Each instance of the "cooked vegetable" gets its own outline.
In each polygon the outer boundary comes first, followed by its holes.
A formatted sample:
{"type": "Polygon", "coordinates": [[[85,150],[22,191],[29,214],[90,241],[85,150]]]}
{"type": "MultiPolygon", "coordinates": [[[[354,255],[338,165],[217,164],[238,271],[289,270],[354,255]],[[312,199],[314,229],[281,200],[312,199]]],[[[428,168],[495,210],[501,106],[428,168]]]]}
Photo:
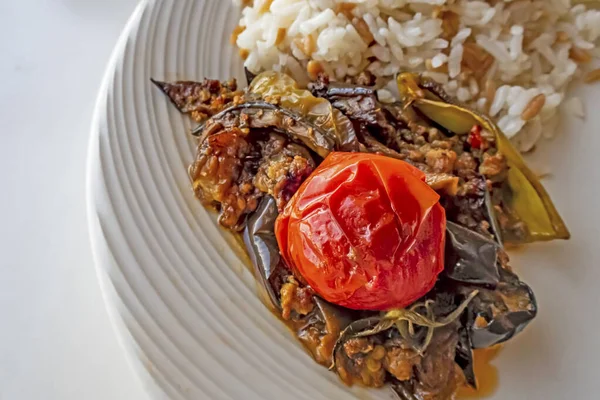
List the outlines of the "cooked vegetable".
{"type": "Polygon", "coordinates": [[[457,347],[459,340],[457,329],[458,323],[453,324],[436,330],[430,346],[420,362],[414,366],[414,373],[411,379],[400,382],[392,387],[401,399],[438,400],[452,399],[459,388],[464,385],[463,373],[455,360],[457,347]]]}
{"type": "Polygon", "coordinates": [[[495,223],[496,217],[494,208],[488,209],[485,204],[488,189],[485,176],[480,172],[496,173],[495,180],[501,180],[505,173],[506,166],[500,163],[494,172],[491,167],[497,158],[488,158],[492,150],[473,152],[464,136],[447,136],[440,129],[430,126],[411,108],[404,109],[400,103],[383,104],[378,101],[372,89],[366,88],[353,89],[351,86],[332,83],[323,78],[318,82],[312,85],[311,89],[315,95],[322,96],[343,112],[353,123],[364,151],[401,159],[415,166],[425,173],[427,183],[441,195],[441,202],[446,210],[448,218],[485,235],[500,237],[495,223]]]}
{"type": "Polygon", "coordinates": [[[358,151],[358,141],[351,122],[338,110],[332,107],[328,101],[315,97],[307,90],[299,89],[296,82],[287,75],[274,72],[264,72],[254,78],[249,88],[249,93],[259,95],[265,101],[276,104],[291,111],[325,132],[326,136],[334,141],[337,150],[344,151],[358,151]]]}
{"type": "Polygon", "coordinates": [[[405,127],[404,121],[396,119],[391,111],[379,103],[375,90],[371,88],[337,83],[330,83],[327,78],[321,76],[321,80],[310,85],[310,89],[315,95],[328,100],[332,106],[338,109],[354,123],[358,130],[359,140],[370,148],[369,137],[378,138],[380,142],[376,146],[383,144],[385,149],[396,148],[397,134],[398,130],[405,127]]]}
{"type": "Polygon", "coordinates": [[[238,90],[236,80],[234,79],[224,83],[217,80],[206,79],[202,82],[182,81],[171,83],[159,81],[152,79],[150,80],[167,95],[180,112],[190,115],[195,121],[200,122],[224,109],[232,104],[240,103],[243,92],[238,90]]]}
{"type": "Polygon", "coordinates": [[[424,183],[425,177],[421,171],[401,161],[378,155],[339,153],[332,153],[306,181],[294,196],[276,222],[276,233],[281,252],[288,265],[323,298],[333,303],[353,309],[384,310],[404,307],[422,296],[431,289],[443,267],[445,212],[438,202],[439,196],[424,183]]]}
{"type": "Polygon", "coordinates": [[[329,367],[333,354],[334,346],[341,332],[356,316],[349,310],[331,304],[316,296],[314,299],[315,306],[312,312],[296,322],[295,325],[300,327],[297,330],[297,335],[300,340],[309,350],[317,362],[324,366],[329,367]]]}
{"type": "Polygon", "coordinates": [[[444,275],[450,278],[467,284],[482,285],[489,285],[494,286],[498,284],[500,278],[497,266],[498,258],[499,246],[495,243],[477,233],[452,222],[447,222],[445,264],[445,270],[444,275]]]}
{"type": "MultiPolygon", "coordinates": [[[[372,348],[381,342],[385,344],[393,337],[396,345],[426,356],[431,353],[429,348],[435,341],[435,331],[432,327],[448,326],[456,337],[455,347],[444,358],[450,357],[462,371],[464,378],[468,384],[475,386],[472,348],[482,348],[501,343],[518,333],[535,317],[537,307],[530,289],[505,267],[507,260],[500,246],[496,243],[459,225],[448,222],[447,228],[446,268],[440,275],[437,285],[421,302],[414,304],[409,308],[371,316],[353,322],[342,332],[334,350],[334,368],[345,376],[361,376],[361,363],[359,358],[346,355],[344,343],[361,338],[369,339],[361,345],[366,349],[372,348]],[[461,323],[452,325],[462,313],[461,323]]],[[[410,375],[411,380],[399,373],[400,363],[410,366],[410,370],[424,361],[420,360],[397,360],[388,372],[401,381],[393,385],[401,398],[412,398],[405,393],[417,393],[421,389],[422,379],[410,375]]],[[[447,386],[440,384],[437,389],[441,390],[447,386]]],[[[447,368],[443,374],[454,369],[447,368]]]]}
{"type": "MultiPolygon", "coordinates": [[[[253,265],[256,278],[267,295],[271,307],[280,311],[283,309],[281,298],[282,289],[289,276],[289,271],[280,256],[274,232],[274,227],[278,212],[275,200],[269,196],[265,196],[261,201],[257,209],[248,219],[243,237],[245,245],[253,265]]],[[[329,367],[332,358],[333,348],[341,332],[355,317],[352,311],[330,304],[316,296],[312,300],[314,307],[305,315],[296,314],[289,318],[300,340],[309,350],[317,362],[329,367]]]]}
{"type": "MultiPolygon", "coordinates": [[[[514,243],[521,243],[541,240],[566,239],[570,236],[568,231],[547,193],[533,172],[527,167],[519,153],[510,142],[488,118],[464,107],[450,102],[434,82],[409,73],[402,73],[397,76],[398,87],[406,107],[412,107],[436,124],[457,135],[466,135],[480,127],[493,134],[497,147],[498,152],[505,158],[509,168],[506,183],[502,189],[502,203],[506,212],[505,216],[517,223],[522,222],[526,232],[515,234],[514,230],[506,230],[502,232],[505,240],[514,243]]],[[[470,135],[469,140],[481,146],[480,136],[470,135]]]]}
{"type": "Polygon", "coordinates": [[[214,133],[224,129],[236,128],[251,129],[271,129],[286,135],[292,140],[303,144],[323,158],[334,149],[335,142],[321,128],[302,118],[287,109],[262,101],[253,101],[230,107],[208,120],[193,131],[193,135],[201,134],[200,141],[214,133]]]}
{"type": "Polygon", "coordinates": [[[475,289],[458,307],[447,315],[436,319],[433,306],[435,302],[431,300],[414,304],[408,309],[401,308],[388,311],[377,317],[371,317],[353,322],[342,332],[334,349],[334,352],[340,350],[343,344],[350,339],[377,335],[390,329],[395,328],[406,343],[406,346],[422,355],[429,345],[433,336],[435,328],[440,328],[448,325],[456,321],[460,316],[474,297],[479,293],[475,289]],[[421,327],[426,328],[426,334],[422,343],[418,343],[417,333],[415,333],[415,327],[421,327]],[[420,313],[421,309],[425,311],[425,314],[420,313]]]}
{"type": "Polygon", "coordinates": [[[465,326],[469,329],[469,334],[473,349],[489,347],[506,341],[525,328],[537,314],[537,304],[531,288],[519,280],[508,266],[508,257],[499,245],[485,237],[458,225],[448,222],[445,270],[441,276],[441,282],[436,287],[439,293],[460,293],[464,296],[477,286],[479,294],[469,305],[469,318],[465,326]]]}
{"type": "MultiPolygon", "coordinates": [[[[510,270],[502,240],[519,243],[568,236],[565,226],[541,186],[506,139],[488,119],[457,105],[431,81],[407,73],[397,76],[404,102],[381,105],[373,88],[331,83],[323,76],[307,90],[301,90],[289,76],[272,72],[249,77],[252,81],[249,90],[240,94],[232,83],[155,82],[182,111],[203,122],[193,133],[199,139],[196,159],[189,169],[195,193],[203,202],[220,210],[219,224],[242,233],[257,279],[267,295],[267,301],[288,325],[318,363],[333,368],[345,383],[379,387],[389,384],[401,400],[446,400],[453,396],[460,385],[476,385],[473,364],[473,349],[501,344],[525,328],[538,312],[533,291],[510,270]]],[[[366,74],[364,84],[374,84],[366,74]]]]}
{"type": "MultiPolygon", "coordinates": [[[[401,398],[417,398],[448,399],[465,381],[461,368],[456,362],[456,352],[459,347],[459,323],[455,320],[444,326],[430,331],[428,351],[420,353],[411,347],[410,342],[405,339],[393,328],[371,336],[358,336],[347,333],[376,327],[379,320],[376,316],[355,322],[343,331],[334,349],[335,362],[332,367],[347,384],[360,383],[366,386],[379,387],[386,382],[392,382],[392,387],[401,398]],[[432,397],[420,397],[427,394],[432,397]]],[[[417,331],[416,335],[423,336],[423,332],[417,331]]]]}
{"type": "Polygon", "coordinates": [[[244,232],[243,239],[254,268],[255,276],[268,296],[272,307],[282,310],[281,307],[278,294],[274,291],[274,284],[273,280],[278,269],[286,268],[282,263],[274,232],[275,221],[278,215],[276,202],[271,196],[265,196],[256,210],[248,219],[244,232]]]}
{"type": "Polygon", "coordinates": [[[244,216],[257,208],[259,201],[264,194],[271,194],[276,200],[281,209],[296,191],[304,179],[313,171],[315,164],[309,152],[303,147],[289,141],[283,136],[258,130],[245,130],[235,127],[221,129],[209,135],[199,144],[196,159],[190,167],[189,171],[195,193],[205,204],[217,207],[220,211],[219,222],[224,226],[238,231],[244,227],[244,216]]]}
{"type": "Polygon", "coordinates": [[[473,302],[470,308],[472,318],[468,324],[473,348],[486,348],[507,341],[520,332],[534,319],[537,313],[537,304],[531,288],[519,280],[515,274],[505,268],[499,268],[500,280],[497,286],[489,289],[481,289],[480,294],[473,302]]]}
{"type": "Polygon", "coordinates": [[[409,382],[403,382],[397,381],[392,383],[392,389],[397,396],[401,400],[420,400],[415,396],[414,391],[409,385],[409,382]]]}

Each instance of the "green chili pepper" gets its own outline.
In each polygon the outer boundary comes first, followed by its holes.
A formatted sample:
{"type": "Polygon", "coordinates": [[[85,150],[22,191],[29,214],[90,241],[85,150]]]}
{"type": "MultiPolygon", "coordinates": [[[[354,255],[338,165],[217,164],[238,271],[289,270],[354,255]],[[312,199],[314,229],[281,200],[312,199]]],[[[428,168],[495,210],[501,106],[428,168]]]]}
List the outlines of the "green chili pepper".
{"type": "Polygon", "coordinates": [[[556,239],[568,239],[570,235],[568,230],[546,191],[534,173],[528,168],[520,154],[513,146],[509,140],[489,118],[465,107],[448,101],[443,93],[436,93],[431,89],[434,85],[414,74],[408,73],[402,73],[397,76],[397,84],[405,107],[411,107],[417,110],[429,120],[455,134],[462,135],[469,133],[474,126],[478,125],[494,134],[496,139],[497,150],[505,156],[509,167],[508,174],[503,190],[503,205],[508,217],[523,222],[526,228],[526,237],[517,237],[509,232],[502,232],[504,239],[515,244],[556,239]]]}

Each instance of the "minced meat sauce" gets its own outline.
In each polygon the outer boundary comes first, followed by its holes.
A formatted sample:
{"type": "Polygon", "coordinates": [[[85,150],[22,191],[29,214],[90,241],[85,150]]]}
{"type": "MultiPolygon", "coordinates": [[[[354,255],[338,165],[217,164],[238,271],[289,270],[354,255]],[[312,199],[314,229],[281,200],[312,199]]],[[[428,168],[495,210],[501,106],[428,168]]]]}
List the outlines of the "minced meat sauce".
{"type": "MultiPolygon", "coordinates": [[[[449,135],[438,127],[428,126],[420,116],[410,114],[398,105],[381,105],[369,89],[332,91],[325,76],[311,87],[313,95],[326,98],[351,121],[357,135],[361,151],[379,153],[404,160],[426,173],[426,182],[441,195],[441,201],[449,220],[490,237],[495,235],[490,223],[491,216],[486,196],[491,196],[493,211],[500,225],[510,223],[503,211],[500,189],[506,178],[508,168],[504,156],[497,152],[494,135],[477,126],[470,135],[449,135]]],[[[225,227],[238,231],[244,228],[245,217],[256,210],[261,199],[268,194],[274,198],[280,211],[315,168],[320,157],[282,132],[263,123],[275,114],[257,113],[252,116],[241,114],[211,121],[198,147],[196,159],[189,169],[196,195],[206,204],[215,206],[220,212],[219,221],[225,227]]],[[[345,357],[335,366],[339,376],[348,384],[358,383],[370,387],[382,387],[388,380],[388,375],[400,382],[405,382],[419,399],[448,399],[466,382],[463,373],[455,361],[458,333],[456,323],[436,330],[426,351],[421,354],[398,338],[376,335],[346,340],[336,357],[345,357]]],[[[280,267],[270,282],[279,299],[281,316],[296,333],[316,361],[327,367],[331,366],[334,347],[341,331],[338,318],[328,318],[327,313],[311,289],[300,283],[289,269],[280,267]]],[[[215,115],[227,105],[241,104],[245,101],[234,82],[220,83],[206,81],[195,86],[185,83],[175,86],[162,86],[179,108],[199,121],[215,115]]],[[[373,83],[369,76],[360,76],[361,82],[373,83]]]]}
{"type": "Polygon", "coordinates": [[[225,227],[238,230],[242,227],[244,216],[257,209],[258,201],[267,193],[277,199],[281,209],[295,192],[303,181],[315,169],[315,164],[309,152],[303,147],[290,141],[282,135],[272,132],[249,130],[231,127],[209,136],[199,145],[195,162],[191,166],[189,171],[195,193],[205,204],[213,205],[220,209],[219,222],[225,227]]]}
{"type": "MultiPolygon", "coordinates": [[[[490,229],[490,218],[496,218],[504,230],[511,230],[519,237],[519,224],[508,227],[509,219],[504,214],[500,189],[506,180],[508,168],[505,157],[497,151],[496,140],[493,134],[477,126],[469,135],[454,135],[435,126],[431,126],[411,109],[404,109],[398,104],[382,104],[378,102],[374,91],[355,90],[351,87],[342,87],[330,84],[326,76],[321,76],[319,81],[311,85],[312,93],[327,99],[353,121],[355,128],[367,150],[398,158],[410,163],[426,173],[428,184],[442,196],[441,202],[446,210],[448,219],[485,235],[492,236],[490,229]],[[492,202],[495,206],[493,216],[486,206],[486,191],[492,196],[492,202]]],[[[360,77],[364,81],[369,81],[369,77],[360,77]]]]}

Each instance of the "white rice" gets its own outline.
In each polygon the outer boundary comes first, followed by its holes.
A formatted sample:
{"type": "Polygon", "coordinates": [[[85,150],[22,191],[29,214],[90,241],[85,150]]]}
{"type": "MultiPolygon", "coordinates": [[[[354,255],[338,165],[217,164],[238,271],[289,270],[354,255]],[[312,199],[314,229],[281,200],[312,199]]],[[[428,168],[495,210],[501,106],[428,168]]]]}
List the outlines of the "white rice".
{"type": "MultiPolygon", "coordinates": [[[[244,7],[239,25],[245,29],[237,36],[236,45],[246,52],[245,66],[254,73],[264,70],[284,70],[303,83],[308,82],[307,65],[313,59],[332,79],[343,80],[367,70],[375,74],[381,82],[388,82],[399,71],[420,72],[441,83],[449,93],[468,105],[490,114],[521,151],[531,150],[539,138],[552,136],[559,122],[557,115],[564,111],[584,119],[585,109],[581,100],[573,97],[562,104],[569,84],[587,71],[598,67],[600,32],[600,11],[573,4],[569,0],[328,0],[255,0],[244,7]],[[491,64],[483,76],[473,76],[465,70],[468,48],[479,46],[478,55],[492,57],[491,64]],[[531,100],[540,94],[547,96],[545,103],[538,115],[525,121],[521,116],[531,100]],[[444,40],[443,16],[447,10],[458,15],[459,23],[453,37],[444,40]],[[487,80],[493,81],[498,89],[490,100],[483,89],[487,80]],[[314,44],[313,53],[306,55],[300,45],[309,35],[314,44]],[[589,63],[573,54],[578,52],[593,58],[589,63]],[[285,28],[283,40],[277,35],[285,28]]],[[[392,100],[388,90],[380,93],[383,100],[392,100]]]]}

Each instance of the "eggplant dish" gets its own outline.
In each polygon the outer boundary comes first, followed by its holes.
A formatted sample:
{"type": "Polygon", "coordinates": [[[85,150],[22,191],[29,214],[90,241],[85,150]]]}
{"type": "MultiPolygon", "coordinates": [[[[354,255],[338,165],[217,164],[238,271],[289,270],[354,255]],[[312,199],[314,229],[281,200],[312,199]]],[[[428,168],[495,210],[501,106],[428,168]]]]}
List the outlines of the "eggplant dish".
{"type": "Polygon", "coordinates": [[[453,101],[432,81],[408,72],[396,76],[400,97],[396,103],[380,103],[371,76],[363,74],[352,84],[333,83],[324,75],[303,90],[286,74],[266,72],[249,78],[249,88],[239,91],[235,81],[155,83],[181,111],[201,124],[192,132],[198,143],[196,158],[188,169],[195,194],[206,206],[218,210],[220,225],[242,235],[257,277],[271,304],[318,363],[334,371],[345,383],[374,387],[389,386],[400,399],[452,399],[460,387],[477,385],[473,364],[473,351],[504,343],[525,328],[536,315],[537,305],[533,292],[511,269],[503,246],[570,237],[568,231],[542,185],[504,135],[489,119],[453,101]]]}

